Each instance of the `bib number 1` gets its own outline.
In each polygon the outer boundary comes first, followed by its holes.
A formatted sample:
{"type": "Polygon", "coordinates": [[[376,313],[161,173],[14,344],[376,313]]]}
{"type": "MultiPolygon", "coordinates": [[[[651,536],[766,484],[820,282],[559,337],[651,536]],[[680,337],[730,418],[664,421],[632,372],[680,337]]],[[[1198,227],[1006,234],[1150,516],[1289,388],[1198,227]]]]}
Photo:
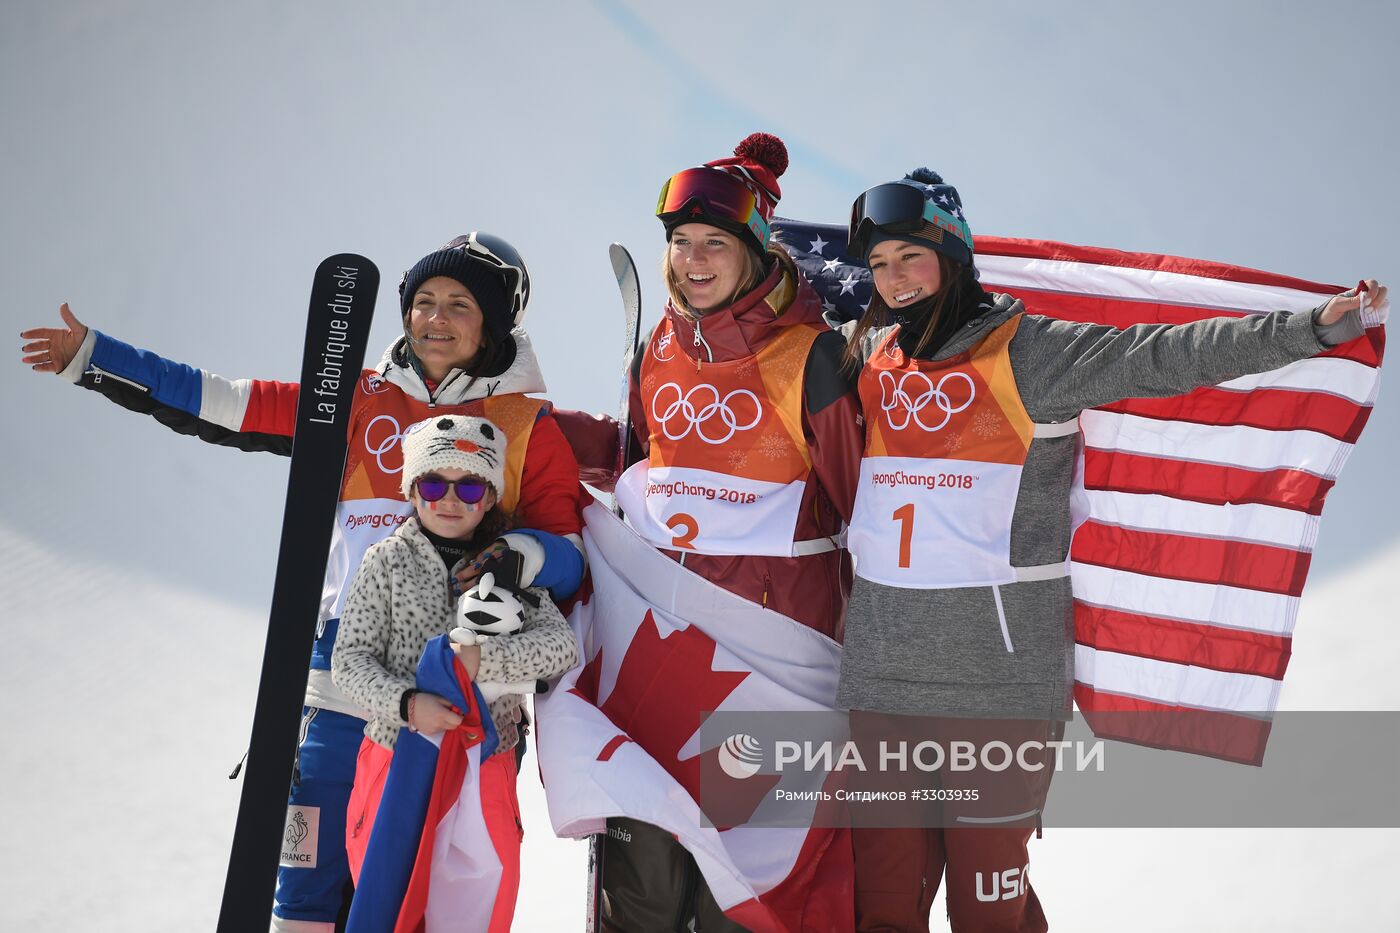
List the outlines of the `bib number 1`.
{"type": "Polygon", "coordinates": [[[891,518],[900,524],[899,537],[898,566],[902,569],[908,569],[911,564],[911,550],[915,507],[913,503],[907,503],[894,510],[891,518]]]}

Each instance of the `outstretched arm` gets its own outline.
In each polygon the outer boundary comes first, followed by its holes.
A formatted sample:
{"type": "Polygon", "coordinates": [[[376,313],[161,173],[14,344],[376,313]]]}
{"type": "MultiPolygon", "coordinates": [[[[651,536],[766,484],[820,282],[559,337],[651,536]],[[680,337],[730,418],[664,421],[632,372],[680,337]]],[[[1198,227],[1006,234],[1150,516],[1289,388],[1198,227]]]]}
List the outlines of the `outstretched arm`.
{"type": "MultiPolygon", "coordinates": [[[[1176,395],[1243,376],[1275,369],[1312,356],[1330,346],[1359,336],[1363,330],[1355,312],[1361,304],[1359,297],[1347,293],[1330,299],[1312,312],[1260,314],[1237,318],[1215,317],[1180,325],[1142,324],[1123,329],[1063,321],[1030,314],[1023,319],[1011,348],[1018,389],[1030,415],[1035,421],[1058,422],[1075,418],[1080,411],[1129,398],[1155,398],[1176,395]]],[[[1372,281],[1368,301],[1378,303],[1385,299],[1386,289],[1372,281]]]]}
{"type": "Polygon", "coordinates": [[[97,392],[129,410],[147,414],[178,433],[193,435],[207,442],[250,451],[268,451],[289,456],[299,390],[297,384],[258,380],[231,380],[124,343],[83,325],[65,302],[60,308],[62,327],[23,330],[22,360],[37,372],[51,372],[68,381],[97,392]]]}

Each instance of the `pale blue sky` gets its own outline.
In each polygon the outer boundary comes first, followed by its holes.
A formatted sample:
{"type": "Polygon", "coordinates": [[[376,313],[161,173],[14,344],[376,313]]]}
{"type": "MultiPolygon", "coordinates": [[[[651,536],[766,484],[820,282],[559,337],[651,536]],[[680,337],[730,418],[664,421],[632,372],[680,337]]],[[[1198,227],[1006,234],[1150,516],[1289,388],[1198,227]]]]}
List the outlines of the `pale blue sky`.
{"type": "MultiPolygon", "coordinates": [[[[927,163],[959,187],[974,231],[1205,257],[1348,285],[1364,274],[1400,282],[1392,225],[1400,200],[1394,176],[1396,79],[1387,44],[1400,19],[1388,3],[870,3],[852,23],[835,4],[464,3],[270,2],[228,4],[110,0],[56,4],[6,3],[0,11],[0,118],[7,142],[0,182],[5,318],[14,329],[52,322],[63,299],[96,328],[224,375],[295,379],[310,274],[323,255],[354,250],[375,259],[385,276],[371,358],[398,329],[393,289],[403,268],[452,235],[481,227],[511,239],[528,259],[536,289],[527,319],[557,404],[602,411],[615,406],[620,316],[605,246],[622,240],[642,264],[647,317],[658,314],[660,229],[651,214],[661,180],[680,168],[723,156],[746,133],[761,128],[785,137],[793,156],[780,213],[839,222],[859,189],[927,163]]],[[[156,566],[224,598],[265,606],[275,555],[287,461],[208,447],[15,364],[0,368],[5,435],[15,437],[1,522],[19,532],[72,547],[75,578],[87,560],[156,566]]],[[[1382,401],[1326,510],[1315,567],[1327,575],[1397,537],[1400,507],[1389,481],[1400,452],[1400,408],[1382,401]]]]}

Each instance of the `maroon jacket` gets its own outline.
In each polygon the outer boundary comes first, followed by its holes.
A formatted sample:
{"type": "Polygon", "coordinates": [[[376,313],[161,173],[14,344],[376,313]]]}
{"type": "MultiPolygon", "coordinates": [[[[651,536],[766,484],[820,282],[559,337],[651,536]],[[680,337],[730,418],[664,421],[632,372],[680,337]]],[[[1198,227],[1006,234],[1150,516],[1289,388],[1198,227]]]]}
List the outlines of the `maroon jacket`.
{"type": "MultiPolygon", "coordinates": [[[[807,482],[794,540],[805,540],[839,534],[851,514],[864,442],[859,403],[840,366],[845,339],[832,330],[817,337],[807,359],[804,381],[803,426],[813,465],[807,482]]],[[[845,549],[799,557],[711,555],[663,551],[694,572],[736,594],[795,619],[839,641],[843,638],[845,609],[851,582],[851,562],[845,549]]],[[[727,361],[754,355],[786,326],[823,322],[820,298],[785,255],[774,253],[773,269],[763,282],[729,307],[704,314],[699,323],[703,344],[696,345],[696,323],[668,302],[664,313],[675,329],[677,344],[692,360],[727,361]]],[[[617,423],[610,418],[557,410],[556,418],[576,451],[582,480],[602,490],[610,490],[619,472],[617,423]]],[[[638,373],[646,341],[630,366],[629,389],[633,436],[627,464],[648,456],[648,409],[641,396],[638,373]]]]}

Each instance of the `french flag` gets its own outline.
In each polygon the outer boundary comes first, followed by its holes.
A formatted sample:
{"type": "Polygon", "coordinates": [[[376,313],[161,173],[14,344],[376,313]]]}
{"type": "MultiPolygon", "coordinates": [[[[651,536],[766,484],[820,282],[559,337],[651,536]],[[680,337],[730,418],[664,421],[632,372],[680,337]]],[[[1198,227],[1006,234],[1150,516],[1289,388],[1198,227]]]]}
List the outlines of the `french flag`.
{"type": "Polygon", "coordinates": [[[498,736],[486,705],[454,655],[445,634],[428,643],[415,674],[418,689],[445,697],[464,715],[459,728],[432,736],[400,730],[349,918],[349,933],[403,933],[449,929],[488,930],[503,872],[483,818],[479,778],[481,764],[497,749],[498,736]]]}

